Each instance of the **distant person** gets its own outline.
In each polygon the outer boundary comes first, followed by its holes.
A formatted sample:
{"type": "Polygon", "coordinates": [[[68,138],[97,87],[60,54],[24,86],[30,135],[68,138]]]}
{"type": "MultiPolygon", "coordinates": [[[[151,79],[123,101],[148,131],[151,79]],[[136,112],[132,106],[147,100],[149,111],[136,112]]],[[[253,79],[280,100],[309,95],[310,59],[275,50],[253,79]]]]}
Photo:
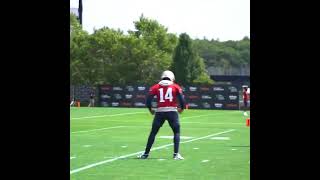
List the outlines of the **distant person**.
{"type": "Polygon", "coordinates": [[[71,101],[70,106],[75,106],[76,101],[74,96],[71,101]]]}
{"type": "Polygon", "coordinates": [[[94,107],[95,102],[94,95],[92,92],[90,95],[90,98],[89,102],[90,100],[88,107],[94,107]]]}
{"type": "Polygon", "coordinates": [[[247,86],[243,86],[243,95],[244,109],[244,116],[248,116],[248,113],[245,111],[248,110],[248,103],[249,99],[248,95],[249,97],[248,88],[247,86]]]}
{"type": "Polygon", "coordinates": [[[155,114],[152,125],[151,131],[149,135],[145,151],[142,155],[138,156],[141,159],[147,159],[149,155],[150,150],[154,142],[155,137],[159,130],[162,126],[166,119],[167,120],[173,132],[174,152],[173,156],[174,160],[180,160],[185,159],[179,154],[180,134],[180,128],[179,117],[178,112],[181,113],[183,112],[185,104],[182,93],[182,89],[178,84],[174,83],[175,78],[173,72],[169,71],[164,71],[161,77],[161,81],[150,88],[149,93],[146,104],[151,114],[153,115],[155,114]],[[151,102],[154,96],[157,96],[157,108],[155,112],[151,107],[151,102]],[[177,99],[179,98],[180,108],[177,107],[177,99]]]}

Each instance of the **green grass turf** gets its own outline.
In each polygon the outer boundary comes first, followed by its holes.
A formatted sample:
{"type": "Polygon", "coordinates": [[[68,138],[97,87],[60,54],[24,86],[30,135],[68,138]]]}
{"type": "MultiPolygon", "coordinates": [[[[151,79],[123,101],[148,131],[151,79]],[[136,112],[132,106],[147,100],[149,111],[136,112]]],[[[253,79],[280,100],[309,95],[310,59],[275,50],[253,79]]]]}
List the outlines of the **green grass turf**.
{"type": "MultiPolygon", "coordinates": [[[[186,159],[179,161],[173,160],[172,156],[173,152],[173,145],[164,148],[151,151],[149,158],[145,160],[137,159],[135,155],[94,166],[79,171],[73,172],[75,170],[100,162],[112,159],[144,150],[151,127],[153,116],[144,108],[84,108],[71,108],[70,124],[71,128],[70,138],[71,142],[70,146],[71,150],[70,155],[70,176],[72,180],[109,180],[113,179],[122,180],[142,180],[149,179],[156,180],[161,179],[206,180],[210,179],[223,180],[248,180],[250,172],[250,128],[246,126],[245,118],[242,111],[214,110],[186,110],[180,116],[181,132],[181,136],[188,136],[194,139],[234,129],[235,130],[223,134],[219,134],[214,136],[180,144],[180,153],[186,159]],[[229,140],[218,140],[210,139],[213,137],[229,137],[229,140]],[[204,160],[210,160],[206,162],[201,162],[204,160]]],[[[166,121],[163,126],[159,131],[152,148],[158,147],[172,143],[173,139],[163,139],[158,137],[163,136],[171,136],[173,132],[166,121]]],[[[192,139],[181,139],[181,143],[192,139]]]]}

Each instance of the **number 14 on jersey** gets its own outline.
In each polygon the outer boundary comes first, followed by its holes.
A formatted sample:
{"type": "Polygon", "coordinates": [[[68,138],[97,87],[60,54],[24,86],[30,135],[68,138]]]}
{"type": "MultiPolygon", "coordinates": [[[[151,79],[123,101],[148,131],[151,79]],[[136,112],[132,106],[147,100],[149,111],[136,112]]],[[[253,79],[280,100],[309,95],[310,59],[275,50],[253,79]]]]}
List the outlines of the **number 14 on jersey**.
{"type": "Polygon", "coordinates": [[[158,102],[165,102],[165,100],[169,100],[171,103],[173,99],[172,93],[172,89],[170,86],[165,93],[165,96],[162,95],[164,95],[164,91],[163,88],[161,88],[159,89],[160,95],[160,101],[158,102]]]}

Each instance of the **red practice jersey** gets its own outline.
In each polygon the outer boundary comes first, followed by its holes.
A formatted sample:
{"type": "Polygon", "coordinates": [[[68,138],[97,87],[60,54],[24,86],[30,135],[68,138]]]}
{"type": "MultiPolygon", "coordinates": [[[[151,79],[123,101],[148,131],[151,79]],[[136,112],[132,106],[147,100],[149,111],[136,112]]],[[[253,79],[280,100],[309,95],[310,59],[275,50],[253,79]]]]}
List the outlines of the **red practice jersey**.
{"type": "Polygon", "coordinates": [[[247,91],[243,91],[243,98],[246,102],[248,99],[248,95],[247,91]]]}
{"type": "Polygon", "coordinates": [[[168,111],[177,110],[177,96],[179,92],[182,96],[182,91],[181,87],[177,84],[173,83],[169,83],[169,85],[164,83],[161,83],[161,80],[160,83],[152,86],[149,91],[149,94],[158,96],[157,97],[157,111],[168,111]]]}

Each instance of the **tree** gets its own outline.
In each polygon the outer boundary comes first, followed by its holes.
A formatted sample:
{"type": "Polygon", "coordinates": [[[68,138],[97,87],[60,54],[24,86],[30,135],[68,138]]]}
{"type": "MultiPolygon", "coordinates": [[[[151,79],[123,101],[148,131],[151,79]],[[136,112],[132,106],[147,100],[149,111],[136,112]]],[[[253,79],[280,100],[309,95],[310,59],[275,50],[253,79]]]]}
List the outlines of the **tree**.
{"type": "MultiPolygon", "coordinates": [[[[70,43],[70,76],[72,85],[88,85],[111,84],[123,85],[128,84],[151,84],[159,80],[159,75],[163,71],[172,68],[176,71],[177,80],[183,83],[210,83],[211,81],[205,70],[204,58],[200,57],[193,48],[192,41],[187,34],[183,35],[179,38],[175,35],[167,32],[167,28],[160,24],[155,20],[148,19],[142,15],[138,21],[134,22],[136,29],[125,34],[121,31],[105,27],[95,30],[93,34],[89,34],[83,30],[76,17],[71,14],[70,19],[71,34],[70,43]],[[176,62],[172,61],[175,56],[176,62]],[[180,45],[177,46],[179,40],[180,45]]],[[[208,42],[201,47],[209,46],[211,41],[204,40],[208,42]]],[[[246,43],[238,44],[241,50],[246,43]]],[[[216,56],[215,52],[209,52],[208,57],[212,53],[216,56]]],[[[206,49],[200,52],[208,52],[206,49]]],[[[242,54],[246,55],[246,50],[242,54]]]]}
{"type": "Polygon", "coordinates": [[[147,18],[142,14],[139,19],[139,21],[135,21],[134,24],[136,30],[134,31],[129,31],[129,33],[136,36],[137,38],[145,40],[148,45],[154,46],[158,48],[158,49],[167,53],[173,53],[175,47],[177,42],[177,37],[173,34],[167,32],[168,30],[166,27],[160,24],[155,20],[154,20],[147,18]]]}
{"type": "Polygon", "coordinates": [[[139,39],[142,43],[141,49],[144,55],[144,61],[140,64],[139,69],[141,75],[144,75],[143,80],[144,78],[146,83],[153,83],[159,79],[159,74],[163,71],[169,68],[172,63],[172,55],[177,43],[178,39],[175,35],[167,32],[167,28],[160,24],[155,20],[149,19],[143,16],[143,13],[138,20],[134,22],[135,27],[135,31],[129,31],[129,34],[139,39]]]}
{"type": "Polygon", "coordinates": [[[171,68],[175,74],[177,82],[183,85],[191,84],[195,82],[200,83],[207,83],[212,84],[213,82],[209,77],[206,72],[204,63],[202,58],[199,57],[192,45],[192,41],[189,36],[185,33],[184,33],[179,36],[179,41],[174,53],[173,60],[173,62],[171,68]]]}
{"type": "Polygon", "coordinates": [[[86,58],[87,46],[88,48],[87,40],[89,36],[87,32],[82,30],[81,26],[78,21],[76,16],[72,14],[70,16],[70,29],[71,27],[70,38],[70,80],[71,84],[85,84],[87,79],[87,78],[82,72],[88,69],[83,64],[83,59],[86,58]]]}
{"type": "Polygon", "coordinates": [[[193,72],[191,76],[194,76],[193,79],[192,83],[194,84],[207,85],[212,85],[214,82],[210,77],[208,74],[207,69],[206,71],[205,64],[203,58],[202,58],[198,55],[197,55],[195,63],[193,66],[194,67],[195,67],[193,72]]]}
{"type": "Polygon", "coordinates": [[[248,67],[250,63],[250,40],[248,37],[244,37],[241,41],[229,41],[221,42],[213,40],[209,41],[205,39],[200,40],[200,39],[193,40],[195,49],[199,52],[200,57],[204,58],[205,65],[208,67],[212,67],[212,66],[223,69],[224,72],[228,72],[232,68],[248,67]]]}

